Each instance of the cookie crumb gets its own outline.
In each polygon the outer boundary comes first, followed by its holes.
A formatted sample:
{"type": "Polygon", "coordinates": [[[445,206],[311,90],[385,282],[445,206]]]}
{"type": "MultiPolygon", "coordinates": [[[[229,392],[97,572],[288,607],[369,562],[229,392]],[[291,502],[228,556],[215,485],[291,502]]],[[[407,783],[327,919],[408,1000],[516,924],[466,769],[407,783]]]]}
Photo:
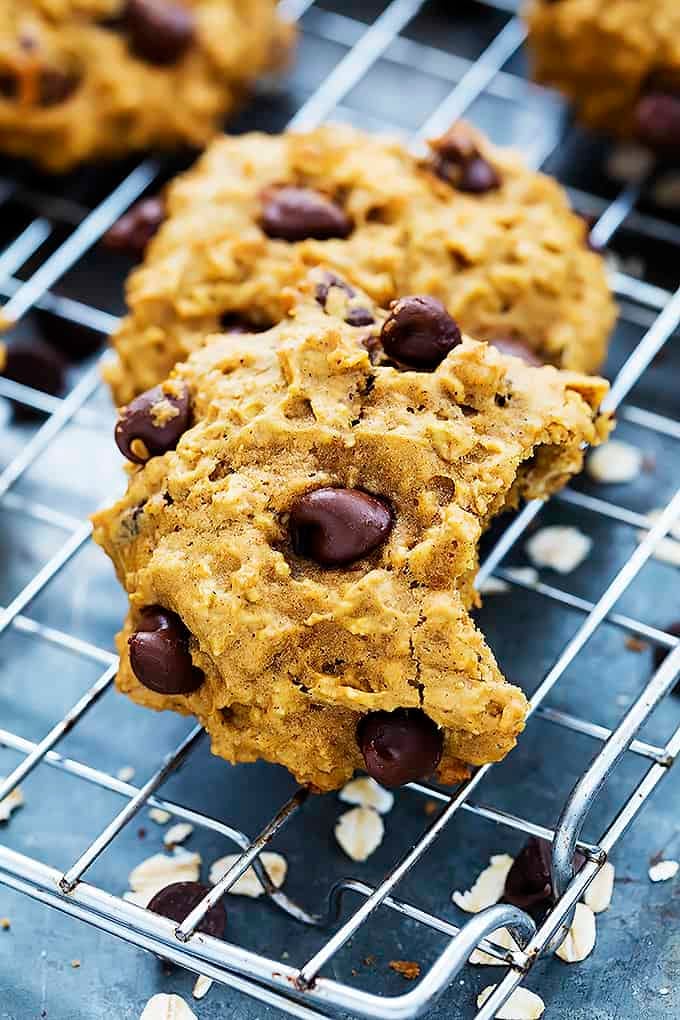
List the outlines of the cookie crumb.
{"type": "Polygon", "coordinates": [[[71,967],[74,969],[79,969],[81,966],[81,961],[78,959],[73,959],[71,962],[71,967]]]}
{"type": "Polygon", "coordinates": [[[0,917],[0,930],[7,931],[11,929],[11,923],[9,917],[0,917]]]}
{"type": "Polygon", "coordinates": [[[437,812],[439,805],[438,801],[431,800],[427,800],[424,804],[424,811],[427,816],[432,816],[437,812]]]}
{"type": "Polygon", "coordinates": [[[648,648],[648,643],[641,639],[634,636],[629,636],[625,642],[625,646],[628,650],[636,653],[640,653],[644,651],[648,648]]]}
{"type": "Polygon", "coordinates": [[[419,964],[415,961],[397,960],[393,960],[389,962],[389,967],[407,980],[415,980],[420,976],[421,968],[419,964]]]}
{"type": "Polygon", "coordinates": [[[363,961],[364,965],[371,967],[375,965],[376,961],[376,956],[370,954],[365,957],[363,961]]]}

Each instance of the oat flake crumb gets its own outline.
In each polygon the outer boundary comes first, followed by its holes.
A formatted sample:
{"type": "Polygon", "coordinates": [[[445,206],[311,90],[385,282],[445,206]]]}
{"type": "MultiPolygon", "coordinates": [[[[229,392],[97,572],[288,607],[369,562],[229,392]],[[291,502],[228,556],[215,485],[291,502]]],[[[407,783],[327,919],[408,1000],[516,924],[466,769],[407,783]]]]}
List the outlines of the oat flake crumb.
{"type": "MultiPolygon", "coordinates": [[[[240,895],[258,899],[265,891],[252,865],[244,873],[231,887],[228,891],[230,895],[240,895]]],[[[264,852],[259,856],[262,864],[274,886],[278,888],[282,886],[285,880],[288,868],[286,859],[280,854],[273,852],[264,852]]],[[[214,885],[218,883],[237,861],[240,855],[230,854],[220,858],[213,863],[210,870],[209,879],[210,883],[214,885]]]]}
{"type": "Polygon", "coordinates": [[[384,825],[381,817],[374,809],[358,806],[340,816],[335,828],[336,840],[345,853],[354,861],[363,862],[376,850],[381,843],[384,835],[384,825]]]}
{"type": "Polygon", "coordinates": [[[163,809],[153,807],[149,810],[148,814],[150,819],[157,824],[162,826],[167,824],[172,816],[169,812],[163,809]]]}
{"type": "Polygon", "coordinates": [[[655,883],[667,881],[675,877],[680,867],[680,862],[673,860],[663,860],[656,863],[649,868],[648,874],[651,881],[655,883]]]}
{"type": "Polygon", "coordinates": [[[159,853],[143,861],[130,873],[128,880],[131,891],[123,895],[126,900],[145,907],[156,893],[167,886],[176,882],[189,881],[198,881],[200,873],[201,855],[177,848],[172,855],[159,853]]]}
{"type": "Polygon", "coordinates": [[[394,795],[369,777],[362,777],[353,780],[346,784],[339,793],[340,800],[347,803],[364,807],[372,808],[381,814],[386,814],[392,809],[394,802],[394,795]]]}
{"type": "Polygon", "coordinates": [[[74,969],[79,969],[81,966],[81,961],[78,959],[73,959],[71,962],[71,967],[74,969]]]}
{"type": "Polygon", "coordinates": [[[15,810],[24,805],[24,798],[20,787],[16,787],[13,791],[6,796],[0,803],[0,822],[5,822],[9,821],[11,815],[15,810]]]}
{"type": "Polygon", "coordinates": [[[135,775],[135,770],[133,766],[128,765],[119,769],[117,773],[117,778],[122,782],[128,783],[133,779],[135,775]]]}
{"type": "MultiPolygon", "coordinates": [[[[520,948],[508,929],[503,927],[494,932],[488,937],[488,941],[503,949],[511,950],[519,952],[520,948]]],[[[469,959],[469,963],[474,965],[503,966],[505,965],[503,961],[479,949],[475,949],[469,959]]]]}
{"type": "Polygon", "coordinates": [[[194,985],[192,994],[195,999],[200,1000],[206,996],[213,984],[213,980],[203,975],[199,975],[194,985]]]}
{"type": "Polygon", "coordinates": [[[526,542],[526,550],[533,563],[538,567],[547,567],[563,574],[569,573],[583,563],[589,554],[592,546],[592,539],[575,527],[558,525],[542,527],[526,542]]]}
{"type": "Polygon", "coordinates": [[[636,447],[620,440],[613,439],[592,451],[587,461],[587,472],[595,481],[606,484],[622,483],[631,481],[637,477],[642,469],[643,457],[642,451],[636,447]]]}
{"type": "Polygon", "coordinates": [[[605,911],[610,906],[614,890],[615,870],[613,865],[609,862],[605,863],[586,890],[584,896],[584,903],[596,914],[605,911]]]}
{"type": "Polygon", "coordinates": [[[415,980],[420,976],[421,970],[420,966],[416,961],[396,960],[389,961],[389,967],[407,980],[415,980]]]}
{"type": "MultiPolygon", "coordinates": [[[[538,1020],[544,1013],[545,1005],[540,996],[526,988],[522,987],[515,989],[507,1001],[498,1011],[495,1015],[498,1020],[538,1020]]],[[[495,990],[496,985],[491,985],[484,989],[477,998],[477,1007],[481,1008],[495,990]]]]}
{"type": "Polygon", "coordinates": [[[583,903],[577,903],[573,922],[563,943],[556,951],[556,955],[566,963],[577,963],[586,959],[593,950],[596,939],[596,927],[595,916],[592,910],[583,903]]]}
{"type": "Polygon", "coordinates": [[[196,1016],[183,999],[176,995],[159,994],[154,996],[149,1000],[140,1016],[140,1020],[197,1020],[196,1016]]]}
{"type": "Polygon", "coordinates": [[[163,837],[163,841],[166,847],[171,848],[183,843],[191,834],[194,829],[193,825],[186,823],[177,823],[166,830],[163,837]]]}
{"type": "Polygon", "coordinates": [[[499,854],[491,857],[489,866],[481,872],[471,889],[465,892],[454,891],[452,895],[453,902],[461,909],[470,913],[476,913],[499,902],[504,890],[506,877],[513,863],[513,858],[506,854],[499,854]]]}
{"type": "Polygon", "coordinates": [[[485,596],[507,593],[510,589],[510,585],[503,579],[491,575],[479,585],[478,590],[480,594],[485,596]]]}

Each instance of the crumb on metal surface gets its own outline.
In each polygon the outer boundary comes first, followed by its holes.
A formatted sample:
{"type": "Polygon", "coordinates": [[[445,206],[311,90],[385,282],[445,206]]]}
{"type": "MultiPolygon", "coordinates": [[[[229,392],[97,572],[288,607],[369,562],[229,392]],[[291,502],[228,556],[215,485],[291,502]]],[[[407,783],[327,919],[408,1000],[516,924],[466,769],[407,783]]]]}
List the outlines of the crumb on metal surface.
{"type": "Polygon", "coordinates": [[[420,976],[421,968],[417,962],[404,960],[393,960],[389,962],[389,967],[404,978],[408,980],[415,980],[420,976]]]}

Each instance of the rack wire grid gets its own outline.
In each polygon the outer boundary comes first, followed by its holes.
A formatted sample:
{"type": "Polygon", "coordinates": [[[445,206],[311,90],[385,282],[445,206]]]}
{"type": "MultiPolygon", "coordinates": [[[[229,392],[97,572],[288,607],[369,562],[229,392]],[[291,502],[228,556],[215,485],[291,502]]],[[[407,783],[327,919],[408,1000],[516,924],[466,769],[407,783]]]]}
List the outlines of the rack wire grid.
{"type": "MultiPolygon", "coordinates": [[[[447,1016],[472,1013],[475,1004],[464,981],[453,981],[479,945],[505,968],[495,990],[475,1015],[488,1020],[564,935],[576,905],[680,751],[680,728],[651,743],[640,731],[672,688],[680,666],[677,636],[624,610],[627,604],[657,609],[675,582],[674,570],[651,562],[656,547],[680,516],[680,491],[671,492],[680,424],[665,414],[627,401],[680,323],[676,249],[653,280],[614,270],[611,278],[621,304],[616,376],[606,406],[617,413],[622,431],[651,444],[671,471],[644,484],[640,499],[664,496],[665,508],[656,516],[599,497],[579,480],[547,508],[534,501],[491,537],[481,564],[480,583],[493,574],[511,586],[511,595],[487,600],[484,627],[496,640],[500,600],[512,598],[514,620],[500,659],[524,657],[523,678],[531,688],[531,723],[519,747],[555,748],[524,764],[561,798],[541,803],[543,821],[502,806],[511,764],[482,767],[454,792],[415,782],[397,798],[404,829],[376,853],[375,878],[342,878],[348,862],[331,861],[327,798],[308,798],[305,789],[292,790],[252,840],[242,828],[163,794],[180,767],[203,753],[202,731],[173,716],[168,723],[110,695],[117,660],[106,648],[86,638],[80,625],[90,603],[109,627],[123,612],[111,575],[88,586],[90,526],[55,494],[55,471],[91,510],[112,476],[98,466],[109,457],[112,414],[101,391],[99,358],[89,360],[63,399],[0,378],[0,397],[40,416],[4,431],[0,500],[7,559],[19,548],[19,569],[6,571],[0,625],[6,693],[1,710],[17,727],[0,729],[0,744],[17,762],[0,785],[0,799],[38,776],[71,783],[66,794],[54,784],[40,798],[59,798],[62,827],[84,826],[89,833],[78,859],[60,860],[60,825],[42,833],[40,850],[53,864],[0,844],[0,884],[301,1019],[348,1014],[394,1020],[425,1014],[446,991],[447,1016]],[[130,823],[148,806],[161,807],[238,854],[236,862],[180,927],[107,891],[117,847],[135,845],[130,823]],[[444,868],[443,885],[465,887],[455,856],[475,842],[477,825],[490,826],[498,841],[533,834],[551,840],[557,903],[537,930],[528,915],[506,904],[492,907],[458,924],[428,896],[429,879],[444,868]],[[518,576],[506,566],[539,516],[585,515],[597,539],[585,594],[518,576]],[[413,947],[430,960],[416,984],[395,994],[375,994],[369,969],[360,974],[345,961],[380,936],[394,956],[412,955],[413,947]],[[121,726],[123,713],[137,728],[125,751],[147,768],[166,734],[183,734],[140,787],[87,759],[97,748],[100,729],[121,726]],[[597,639],[606,630],[669,652],[659,668],[622,699],[597,639]],[[260,862],[261,851],[296,828],[302,826],[302,848],[296,867],[304,891],[326,889],[329,905],[314,912],[272,885],[260,862]],[[269,897],[244,915],[233,907],[226,942],[195,933],[202,916],[254,864],[269,897]],[[609,801],[598,839],[588,842],[581,834],[616,771],[633,760],[626,792],[609,801]],[[576,711],[580,676],[598,677],[604,690],[591,715],[615,714],[608,726],[576,711]],[[55,720],[42,706],[40,685],[72,691],[72,678],[81,696],[55,720]],[[485,938],[504,924],[512,930],[521,949],[507,952],[485,938]],[[270,959],[259,931],[279,925],[285,949],[270,959]],[[655,594],[632,595],[640,578],[651,569],[655,594]],[[11,522],[30,536],[31,555],[22,557],[11,522]],[[587,861],[575,875],[570,864],[577,846],[587,861]],[[551,693],[561,692],[564,709],[546,703],[551,693]],[[60,611],[72,598],[79,602],[79,613],[60,611]],[[63,618],[78,621],[71,631],[54,624],[63,618]],[[578,742],[560,751],[559,733],[578,742]],[[424,907],[399,891],[409,885],[424,907]],[[556,613],[568,619],[566,643],[556,613]],[[436,845],[447,849],[434,865],[436,845]]],[[[256,104],[258,126],[310,128],[329,117],[401,132],[416,146],[467,113],[502,142],[518,138],[530,162],[568,171],[578,162],[583,138],[567,121],[558,97],[526,82],[520,57],[526,32],[510,1],[467,3],[456,11],[415,0],[351,5],[287,0],[287,14],[301,21],[301,62],[288,92],[265,96],[256,104]],[[413,90],[427,109],[406,100],[413,90]]],[[[64,187],[26,171],[2,180],[5,246],[0,258],[0,292],[7,301],[3,314],[19,328],[37,317],[54,328],[105,336],[116,325],[116,313],[98,306],[93,294],[118,308],[124,263],[94,247],[101,236],[131,203],[175,169],[173,161],[148,159],[129,170],[75,174],[66,200],[64,187]]],[[[680,227],[648,204],[649,178],[616,190],[600,169],[602,149],[588,140],[588,159],[604,197],[571,180],[576,207],[595,219],[590,237],[596,244],[668,254],[680,239],[680,227]]],[[[204,761],[201,773],[266,807],[288,781],[269,765],[235,768],[204,761]]],[[[237,126],[252,127],[252,110],[237,126]]]]}

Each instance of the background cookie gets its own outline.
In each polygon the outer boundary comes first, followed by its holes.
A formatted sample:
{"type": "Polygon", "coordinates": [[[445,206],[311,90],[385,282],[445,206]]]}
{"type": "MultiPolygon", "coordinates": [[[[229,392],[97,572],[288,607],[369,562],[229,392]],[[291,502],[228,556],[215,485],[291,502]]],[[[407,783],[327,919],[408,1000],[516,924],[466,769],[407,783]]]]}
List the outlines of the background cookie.
{"type": "Polygon", "coordinates": [[[0,151],[32,159],[51,170],[64,170],[81,161],[101,156],[112,156],[152,146],[204,145],[260,73],[282,61],[292,39],[292,28],[277,20],[275,0],[29,0],[0,0],[0,151]]]}
{"type": "Polygon", "coordinates": [[[680,154],[680,5],[675,0],[567,0],[529,0],[526,11],[535,74],[538,80],[561,89],[574,103],[581,118],[590,126],[614,135],[634,137],[663,152],[680,154]]]}
{"type": "Polygon", "coordinates": [[[164,378],[173,367],[219,328],[263,329],[280,320],[285,310],[281,292],[319,264],[331,267],[383,306],[404,293],[427,293],[440,298],[463,328],[479,338],[507,343],[560,366],[593,372],[602,363],[614,313],[601,258],[586,248],[584,222],[570,210],[564,191],[552,178],[528,170],[514,153],[496,149],[468,126],[461,123],[433,145],[431,157],[419,162],[397,142],[333,124],[307,134],[249,135],[215,141],[193,169],[170,185],[165,198],[167,219],[149,246],[144,264],[130,276],[127,291],[129,314],[113,339],[118,359],[107,375],[119,404],[164,378]]]}
{"type": "Polygon", "coordinates": [[[526,704],[522,692],[504,681],[491,652],[469,617],[479,535],[491,517],[522,496],[548,495],[581,467],[584,443],[597,443],[609,426],[596,412],[607,385],[603,381],[549,367],[533,367],[465,337],[436,300],[413,297],[399,301],[386,321],[366,299],[320,273],[288,319],[257,337],[236,333],[217,335],[179,367],[169,381],[132,403],[119,420],[117,441],[134,466],[125,498],[95,517],[95,539],[107,550],[130,597],[131,612],[118,642],[121,655],[119,688],[144,705],[195,714],[210,734],[214,752],[236,762],[263,758],[286,765],[300,781],[325,790],[341,785],[358,767],[373,767],[362,737],[385,713],[418,711],[438,733],[442,759],[426,757],[421,771],[399,773],[401,783],[436,771],[444,783],[466,775],[466,765],[498,760],[512,747],[523,723],[526,704]],[[361,308],[363,324],[351,324],[361,308]]]}

